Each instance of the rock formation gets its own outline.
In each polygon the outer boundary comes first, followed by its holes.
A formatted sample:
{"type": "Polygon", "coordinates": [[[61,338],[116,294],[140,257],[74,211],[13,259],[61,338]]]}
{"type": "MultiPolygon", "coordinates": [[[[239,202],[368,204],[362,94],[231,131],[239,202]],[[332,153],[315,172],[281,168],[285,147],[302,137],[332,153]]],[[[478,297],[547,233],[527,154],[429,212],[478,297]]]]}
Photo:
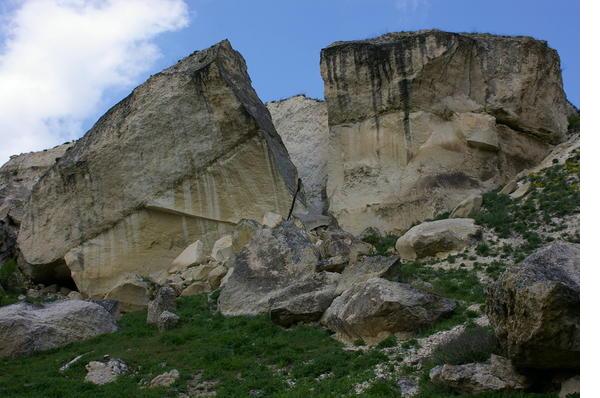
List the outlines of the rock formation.
{"type": "Polygon", "coordinates": [[[193,241],[202,240],[207,251],[242,218],[260,220],[266,211],[288,214],[297,185],[297,173],[280,138],[274,128],[269,113],[252,88],[243,57],[232,48],[227,40],[207,49],[193,54],[164,71],[153,76],[114,107],[47,172],[34,187],[28,209],[22,224],[18,242],[27,263],[37,272],[68,267],[80,291],[93,297],[105,295],[131,274],[150,276],[169,267],[174,258],[193,241]]]}
{"type": "Polygon", "coordinates": [[[537,250],[519,265],[508,269],[490,289],[487,300],[487,313],[498,337],[505,347],[510,358],[516,366],[524,368],[551,369],[578,368],[580,349],[580,278],[579,245],[557,241],[537,250]]]}
{"type": "Polygon", "coordinates": [[[6,259],[15,255],[15,248],[19,227],[23,218],[24,209],[34,185],[49,168],[55,164],[73,144],[67,143],[47,150],[22,154],[13,157],[0,168],[0,264],[6,259]]]}
{"type": "Polygon", "coordinates": [[[306,196],[307,204],[315,211],[320,213],[327,209],[326,192],[328,145],[329,135],[327,116],[327,106],[325,102],[307,97],[302,94],[279,101],[268,102],[267,107],[270,112],[276,129],[284,143],[303,183],[306,196]]]}
{"type": "Polygon", "coordinates": [[[497,187],[525,168],[533,166],[545,156],[551,145],[562,140],[567,130],[568,103],[563,92],[559,55],[544,42],[525,37],[509,37],[478,34],[459,34],[436,31],[421,31],[410,33],[390,33],[374,39],[334,43],[321,51],[321,73],[324,81],[330,132],[327,190],[330,210],[344,229],[357,234],[370,225],[385,231],[401,232],[411,225],[457,206],[465,197],[497,187]]]}

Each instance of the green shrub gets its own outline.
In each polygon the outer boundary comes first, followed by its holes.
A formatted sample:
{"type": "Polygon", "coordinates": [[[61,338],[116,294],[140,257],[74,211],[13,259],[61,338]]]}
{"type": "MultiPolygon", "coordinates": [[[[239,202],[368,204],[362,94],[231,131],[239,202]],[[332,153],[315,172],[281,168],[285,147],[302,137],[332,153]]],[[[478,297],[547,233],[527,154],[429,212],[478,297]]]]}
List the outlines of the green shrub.
{"type": "Polygon", "coordinates": [[[398,236],[391,234],[383,236],[370,235],[363,238],[363,241],[368,243],[374,246],[376,250],[376,254],[381,255],[387,255],[389,249],[394,247],[397,240],[398,236]]]}
{"type": "Polygon", "coordinates": [[[378,349],[393,347],[397,345],[397,340],[395,336],[391,335],[384,340],[377,344],[377,348],[380,348],[378,349]]]}

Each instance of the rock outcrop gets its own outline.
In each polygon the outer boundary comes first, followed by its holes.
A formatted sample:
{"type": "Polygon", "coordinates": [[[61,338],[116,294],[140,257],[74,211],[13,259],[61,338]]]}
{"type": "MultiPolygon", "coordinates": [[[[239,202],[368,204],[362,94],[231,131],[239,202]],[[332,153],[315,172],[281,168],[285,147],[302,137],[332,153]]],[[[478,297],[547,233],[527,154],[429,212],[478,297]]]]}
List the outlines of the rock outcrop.
{"type": "Polygon", "coordinates": [[[0,357],[12,357],[30,354],[63,346],[73,342],[90,338],[102,334],[117,331],[117,326],[112,316],[101,306],[95,303],[77,300],[68,300],[50,303],[39,306],[23,303],[0,307],[0,357]]]}
{"type": "Polygon", "coordinates": [[[394,282],[379,278],[372,278],[364,282],[357,283],[336,298],[324,314],[321,323],[330,330],[334,331],[339,339],[350,342],[361,339],[370,344],[375,344],[392,334],[397,333],[409,334],[431,324],[441,317],[450,313],[455,309],[455,303],[451,300],[418,290],[406,284],[394,282]]]}
{"type": "Polygon", "coordinates": [[[507,269],[496,283],[489,289],[486,309],[491,322],[500,341],[504,346],[510,358],[517,367],[541,369],[579,368],[580,340],[580,278],[579,245],[557,241],[537,250],[519,265],[507,269]]]}
{"type": "Polygon", "coordinates": [[[327,105],[322,101],[301,95],[297,95],[280,101],[267,102],[267,107],[270,112],[276,129],[283,141],[290,155],[291,160],[297,168],[299,177],[302,181],[308,206],[317,213],[321,213],[327,209],[326,191],[328,147],[329,143],[329,133],[327,115],[327,105]]]}
{"type": "Polygon", "coordinates": [[[419,258],[434,256],[440,257],[444,257],[461,250],[468,246],[477,239],[480,234],[480,227],[476,225],[473,219],[463,218],[446,219],[422,223],[412,228],[397,240],[395,247],[397,252],[401,258],[413,260],[419,258]]]}
{"type": "Polygon", "coordinates": [[[164,270],[178,254],[192,242],[202,240],[207,255],[215,242],[243,218],[260,220],[266,211],[288,214],[297,185],[297,173],[280,138],[274,128],[268,111],[251,86],[245,62],[226,40],[208,49],[194,53],[171,67],[153,76],[105,114],[35,185],[21,228],[18,241],[26,262],[41,272],[67,264],[80,291],[93,297],[105,295],[130,274],[138,274],[145,277],[164,270]]]}
{"type": "Polygon", "coordinates": [[[545,42],[526,37],[511,37],[480,34],[459,34],[436,31],[420,31],[409,33],[390,33],[374,39],[334,43],[321,51],[321,72],[324,82],[330,132],[327,189],[330,210],[344,229],[357,234],[366,227],[373,226],[387,232],[402,232],[411,225],[452,209],[466,197],[498,187],[521,170],[534,165],[542,159],[553,144],[562,141],[567,130],[568,103],[563,92],[559,56],[545,42]]]}
{"type": "Polygon", "coordinates": [[[522,390],[528,387],[527,379],[523,376],[518,374],[508,359],[493,354],[487,363],[472,363],[461,365],[443,365],[437,366],[431,370],[429,375],[432,383],[466,394],[479,394],[487,392],[515,391],[522,390]]]}
{"type": "Polygon", "coordinates": [[[19,227],[23,218],[24,209],[34,185],[48,169],[56,163],[73,144],[67,143],[47,150],[22,154],[14,156],[0,168],[0,264],[6,259],[15,255],[16,243],[19,227]]]}

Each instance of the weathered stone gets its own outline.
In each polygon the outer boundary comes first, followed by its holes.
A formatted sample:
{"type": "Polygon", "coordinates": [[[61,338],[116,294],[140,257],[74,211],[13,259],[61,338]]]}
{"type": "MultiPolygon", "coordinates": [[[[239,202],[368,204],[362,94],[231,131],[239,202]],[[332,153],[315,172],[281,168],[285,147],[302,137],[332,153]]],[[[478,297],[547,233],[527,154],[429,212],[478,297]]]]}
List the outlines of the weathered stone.
{"type": "Polygon", "coordinates": [[[176,314],[168,310],[162,312],[158,318],[157,323],[158,328],[160,331],[164,331],[175,328],[180,321],[180,317],[176,314]]]}
{"type": "Polygon", "coordinates": [[[224,236],[217,240],[213,246],[211,253],[211,257],[215,260],[219,262],[226,262],[233,253],[233,249],[232,247],[233,243],[232,239],[232,235],[229,234],[224,236]]]}
{"type": "Polygon", "coordinates": [[[319,272],[323,271],[341,273],[345,269],[349,262],[349,258],[341,255],[336,255],[338,256],[331,257],[324,259],[320,260],[317,266],[316,270],[319,272]]]}
{"type": "Polygon", "coordinates": [[[39,306],[23,303],[0,307],[0,357],[16,357],[63,346],[73,342],[87,339],[102,334],[117,331],[117,326],[109,313],[102,307],[94,303],[76,300],[67,300],[49,303],[39,306]]]}
{"type": "Polygon", "coordinates": [[[255,315],[261,313],[269,313],[269,299],[276,295],[279,290],[284,289],[294,282],[313,276],[319,259],[317,251],[305,231],[299,228],[291,221],[286,221],[273,229],[267,228],[259,230],[248,244],[238,253],[233,261],[233,270],[226,283],[223,284],[218,303],[219,310],[226,315],[255,315]]]}
{"type": "Polygon", "coordinates": [[[579,245],[557,241],[537,250],[519,265],[507,269],[496,283],[489,289],[486,307],[487,313],[499,339],[507,351],[509,357],[517,367],[528,368],[549,369],[556,368],[578,368],[580,349],[580,304],[579,245]]]}
{"type": "Polygon", "coordinates": [[[341,275],[336,291],[338,295],[342,293],[355,284],[367,281],[372,278],[381,278],[391,280],[395,280],[400,276],[401,266],[398,256],[365,256],[345,268],[341,275]]]}
{"type": "Polygon", "coordinates": [[[360,339],[364,340],[367,344],[375,344],[383,340],[392,334],[401,332],[410,333],[430,324],[453,311],[456,304],[451,300],[417,290],[406,284],[394,282],[379,278],[372,278],[366,281],[355,284],[334,300],[321,319],[321,323],[330,330],[334,331],[339,339],[350,342],[360,339]]]}
{"type": "Polygon", "coordinates": [[[184,270],[189,267],[195,266],[204,262],[206,257],[205,254],[203,241],[197,240],[184,249],[173,261],[169,270],[172,273],[177,271],[184,270]]]}
{"type": "Polygon", "coordinates": [[[207,275],[207,280],[212,290],[218,289],[220,285],[222,280],[227,273],[228,269],[222,265],[218,265],[207,275]]]}
{"type": "Polygon", "coordinates": [[[232,247],[234,254],[237,254],[252,238],[256,232],[262,228],[261,224],[254,220],[243,219],[235,227],[233,232],[232,243],[232,247]]]}
{"type": "Polygon", "coordinates": [[[353,262],[357,260],[359,256],[365,255],[373,253],[374,249],[373,246],[356,238],[351,234],[340,229],[328,229],[317,232],[323,243],[319,245],[319,249],[323,258],[342,256],[349,259],[349,261],[353,262]]]}
{"type": "Polygon", "coordinates": [[[182,278],[186,281],[191,282],[198,281],[202,281],[204,282],[208,280],[208,276],[219,264],[215,262],[208,262],[210,263],[201,264],[197,266],[189,268],[180,274],[182,278]]]}
{"type": "Polygon", "coordinates": [[[159,324],[159,318],[163,312],[167,311],[174,312],[176,308],[176,294],[175,290],[168,286],[164,286],[157,290],[155,298],[148,303],[147,310],[147,324],[159,324]]]}
{"type": "MultiPolygon", "coordinates": [[[[268,102],[267,107],[271,114],[274,124],[286,147],[302,181],[308,206],[317,213],[323,213],[327,206],[326,195],[327,163],[329,136],[327,113],[327,105],[323,101],[306,97],[302,94],[279,101],[268,102]]],[[[311,226],[307,226],[309,230],[311,226]]]]}
{"type": "Polygon", "coordinates": [[[103,307],[115,320],[119,320],[121,316],[121,306],[120,302],[116,300],[106,299],[100,300],[90,300],[94,303],[103,307]]]}
{"type": "Polygon", "coordinates": [[[483,197],[480,195],[471,195],[464,200],[457,206],[454,208],[450,215],[450,218],[473,218],[479,211],[483,202],[483,197]]]}
{"type": "Polygon", "coordinates": [[[475,223],[473,219],[463,218],[456,219],[446,219],[422,223],[412,228],[397,240],[395,247],[399,256],[404,259],[414,259],[432,256],[436,256],[442,258],[459,251],[467,247],[477,239],[480,233],[480,229],[475,223]]]}
{"type": "Polygon", "coordinates": [[[516,189],[509,195],[512,199],[519,199],[526,195],[529,191],[531,186],[531,182],[524,182],[520,184],[519,183],[516,189]]]}
{"type": "Polygon", "coordinates": [[[335,282],[340,277],[336,274],[322,273],[312,278],[310,278],[294,283],[272,295],[269,302],[270,312],[270,317],[273,322],[284,327],[289,327],[297,323],[317,322],[325,311],[330,305],[337,295],[335,290],[336,286],[335,282]]]}
{"type": "Polygon", "coordinates": [[[465,394],[478,394],[488,392],[513,391],[524,390],[528,385],[525,377],[517,373],[509,360],[500,356],[492,355],[488,363],[472,363],[461,365],[449,365],[447,364],[434,367],[429,374],[430,379],[434,383],[465,394]]]}
{"type": "Polygon", "coordinates": [[[152,379],[149,384],[149,388],[162,387],[168,387],[175,383],[179,379],[180,375],[178,370],[174,369],[173,370],[161,374],[152,379]]]}
{"type": "Polygon", "coordinates": [[[356,235],[367,226],[374,226],[384,232],[400,233],[414,224],[454,208],[468,195],[485,192],[500,186],[523,169],[533,166],[545,156],[552,144],[562,141],[567,130],[568,103],[563,92],[559,56],[547,43],[527,37],[512,37],[481,34],[459,34],[428,30],[415,32],[391,33],[373,39],[334,43],[321,51],[321,74],[325,84],[330,134],[327,185],[329,210],[338,220],[341,227],[356,235]]]}
{"type": "Polygon", "coordinates": [[[274,228],[276,227],[284,221],[283,217],[279,214],[278,214],[271,212],[266,212],[262,219],[262,225],[263,225],[269,228],[274,228]]]}
{"type": "Polygon", "coordinates": [[[251,86],[244,60],[226,40],[208,49],[194,53],[171,67],[153,76],[112,109],[52,167],[47,171],[34,187],[19,234],[19,245],[26,262],[39,269],[50,269],[66,263],[80,291],[92,297],[105,295],[127,274],[138,274],[148,277],[166,270],[172,260],[191,243],[201,239],[206,255],[217,239],[232,230],[234,225],[243,218],[260,220],[265,212],[285,213],[289,210],[297,184],[297,173],[280,138],[274,128],[268,111],[251,86]]]}
{"type": "Polygon", "coordinates": [[[68,143],[47,150],[12,156],[9,161],[0,168],[0,264],[8,258],[14,257],[18,232],[26,205],[33,187],[40,178],[73,144],[68,143]]]}
{"type": "Polygon", "coordinates": [[[119,301],[121,304],[121,309],[124,311],[133,311],[145,309],[148,303],[150,294],[151,286],[149,283],[138,275],[128,275],[107,293],[104,298],[119,301]]]}
{"type": "Polygon", "coordinates": [[[208,282],[204,281],[198,281],[200,282],[195,282],[190,285],[184,289],[181,293],[181,296],[190,296],[197,295],[210,292],[212,289],[211,285],[208,282]]]}
{"type": "Polygon", "coordinates": [[[86,367],[87,373],[85,377],[85,381],[98,385],[104,385],[116,381],[119,375],[125,374],[128,370],[128,366],[120,359],[109,359],[107,362],[93,361],[87,364],[86,367]]]}

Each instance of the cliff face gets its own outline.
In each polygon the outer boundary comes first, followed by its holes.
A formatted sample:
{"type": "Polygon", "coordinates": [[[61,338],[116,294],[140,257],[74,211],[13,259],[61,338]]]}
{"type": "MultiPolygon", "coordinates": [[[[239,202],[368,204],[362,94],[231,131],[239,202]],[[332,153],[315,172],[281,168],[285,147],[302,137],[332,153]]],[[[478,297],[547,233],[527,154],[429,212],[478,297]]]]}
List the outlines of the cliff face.
{"type": "Polygon", "coordinates": [[[393,33],[371,40],[334,43],[321,51],[321,73],[324,81],[330,132],[327,191],[331,210],[342,226],[352,232],[359,232],[367,226],[376,226],[387,231],[402,231],[414,223],[451,209],[469,194],[494,188],[524,168],[531,166],[542,159],[552,144],[562,140],[567,129],[568,105],[562,87],[559,57],[546,43],[525,37],[505,37],[471,34],[458,34],[435,31],[422,31],[411,33],[393,33]]]}
{"type": "Polygon", "coordinates": [[[322,101],[299,95],[287,99],[266,103],[271,115],[276,129],[290,154],[290,158],[297,168],[299,176],[302,180],[308,206],[318,213],[322,213],[327,207],[326,192],[327,170],[328,142],[329,133],[327,117],[327,105],[322,101]]]}
{"type": "Polygon", "coordinates": [[[104,115],[89,132],[54,165],[35,186],[21,228],[18,242],[25,259],[35,272],[44,273],[66,263],[80,291],[93,296],[103,295],[129,274],[148,276],[168,268],[172,260],[190,243],[200,239],[206,252],[210,252],[213,242],[243,218],[260,220],[267,210],[287,215],[296,186],[297,173],[280,138],[274,128],[269,113],[252,88],[243,58],[225,41],[205,50],[194,53],[175,65],[152,77],[104,115]]]}

